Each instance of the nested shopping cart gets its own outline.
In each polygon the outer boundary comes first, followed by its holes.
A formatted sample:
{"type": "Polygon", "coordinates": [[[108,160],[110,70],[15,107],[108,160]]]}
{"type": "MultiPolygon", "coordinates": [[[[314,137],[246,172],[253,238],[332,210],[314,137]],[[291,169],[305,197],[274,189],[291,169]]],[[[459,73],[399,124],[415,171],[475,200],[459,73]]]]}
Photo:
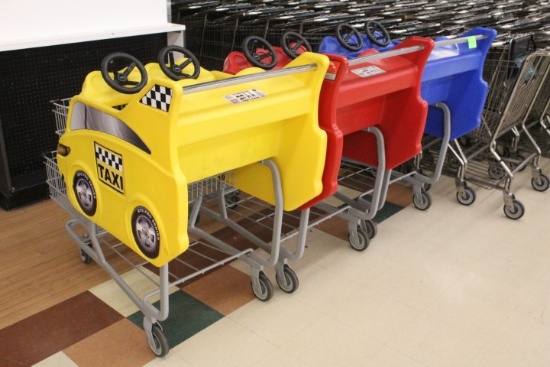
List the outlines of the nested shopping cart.
{"type": "Polygon", "coordinates": [[[541,171],[539,165],[540,149],[526,127],[525,123],[548,74],[550,65],[550,52],[546,50],[533,51],[532,35],[516,37],[492,49],[487,58],[484,72],[489,84],[489,93],[482,115],[482,122],[479,128],[466,135],[461,147],[465,156],[457,175],[457,181],[474,183],[487,189],[497,189],[503,191],[504,205],[504,213],[508,218],[519,219],[524,215],[525,209],[523,204],[517,200],[511,190],[512,181],[515,174],[526,167],[531,166],[533,188],[538,191],[544,191],[548,189],[550,181],[541,171]],[[521,129],[527,139],[523,139],[529,146],[522,149],[523,155],[509,154],[516,151],[521,129]]]}
{"type": "MultiPolygon", "coordinates": [[[[497,33],[493,29],[477,27],[456,37],[437,37],[434,48],[426,64],[422,78],[421,96],[429,105],[423,143],[423,152],[412,160],[404,172],[394,172],[394,176],[413,184],[413,203],[418,209],[425,210],[431,206],[431,197],[425,189],[436,182],[441,175],[448,150],[460,161],[464,160],[459,148],[455,148],[457,139],[481,125],[481,113],[486,99],[488,86],[482,75],[486,56],[497,33]],[[425,174],[431,170],[431,175],[425,174]]],[[[387,31],[380,23],[369,21],[365,25],[365,34],[352,27],[340,24],[335,36],[327,36],[321,42],[320,49],[352,58],[370,49],[385,50],[394,48],[400,42],[391,40],[387,31]]],[[[465,185],[457,185],[459,201],[471,204],[475,199],[475,192],[465,185]]]]}
{"type": "MultiPolygon", "coordinates": [[[[420,98],[420,82],[423,70],[434,43],[429,39],[414,37],[404,41],[391,51],[383,52],[371,50],[369,55],[350,60],[343,56],[327,54],[331,63],[322,86],[319,108],[319,124],[328,135],[327,156],[323,174],[323,192],[302,207],[315,207],[315,218],[310,220],[311,227],[337,214],[348,221],[349,239],[351,246],[358,251],[365,250],[376,233],[376,227],[372,219],[384,204],[393,169],[417,155],[421,149],[421,139],[427,112],[427,103],[420,98]],[[337,204],[326,202],[331,196],[338,200],[337,204]]],[[[227,71],[236,72],[243,64],[242,59],[246,57],[247,61],[260,67],[264,61],[272,67],[283,67],[285,59],[277,61],[272,46],[265,40],[259,43],[254,51],[244,55],[235,52],[230,53],[226,61],[227,71]]],[[[298,56],[305,42],[294,31],[291,38],[283,36],[283,47],[290,58],[298,56]]]]}
{"type": "MultiPolygon", "coordinates": [[[[76,218],[67,223],[67,230],[80,247],[83,262],[92,260],[102,266],[144,314],[143,324],[150,347],[159,356],[166,355],[169,347],[159,322],[168,318],[168,289],[238,258],[249,265],[254,294],[264,302],[273,296],[273,286],[262,270],[266,267],[277,267],[277,282],[284,292],[293,292],[298,286],[297,277],[283,257],[292,250],[281,251],[283,212],[298,209],[321,192],[327,140],[325,132],[318,127],[317,114],[320,90],[329,62],[325,56],[311,53],[300,57],[285,69],[259,73],[255,69],[246,75],[220,80],[199,65],[195,57],[183,48],[172,46],[161,51],[158,62],[144,66],[130,55],[121,53],[111,54],[103,60],[101,70],[88,74],[80,94],[68,100],[54,101],[60,137],[57,151],[46,158],[51,197],[76,218]],[[269,203],[275,208],[271,218],[271,241],[264,241],[227,214],[227,192],[235,189],[269,203]],[[110,263],[106,250],[112,250],[141,271],[145,266],[159,272],[154,291],[140,298],[110,263]],[[199,213],[204,214],[239,233],[264,253],[257,252],[252,245],[244,249],[232,246],[199,226],[199,213]],[[189,273],[174,280],[175,274],[169,272],[169,265],[187,266],[189,273]],[[195,269],[186,256],[200,256],[208,265],[195,269]],[[205,201],[218,203],[218,210],[212,209],[205,201]],[[160,297],[159,307],[153,304],[154,297],[160,297]],[[182,53],[185,57],[174,61],[182,53]]],[[[296,253],[304,249],[309,209],[301,210],[297,233],[296,253]]]]}

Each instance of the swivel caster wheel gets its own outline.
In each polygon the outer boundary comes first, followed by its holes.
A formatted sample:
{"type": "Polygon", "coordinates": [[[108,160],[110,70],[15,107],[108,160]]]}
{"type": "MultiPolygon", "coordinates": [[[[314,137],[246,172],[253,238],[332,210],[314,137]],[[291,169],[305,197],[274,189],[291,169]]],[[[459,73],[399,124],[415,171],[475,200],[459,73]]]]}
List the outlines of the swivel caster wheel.
{"type": "Polygon", "coordinates": [[[423,188],[419,194],[413,194],[413,203],[416,208],[422,211],[426,210],[431,206],[432,202],[431,196],[424,189],[423,188]]]}
{"type": "Polygon", "coordinates": [[[350,245],[354,250],[359,251],[363,251],[367,249],[370,243],[370,240],[367,231],[358,226],[357,228],[357,232],[356,234],[350,233],[348,237],[348,240],[350,245]]]}
{"type": "Polygon", "coordinates": [[[252,284],[252,288],[255,296],[261,301],[265,302],[271,299],[274,293],[273,285],[269,279],[264,272],[260,272],[257,281],[253,280],[252,284]]]}
{"type": "Polygon", "coordinates": [[[281,278],[279,270],[276,274],[276,281],[281,290],[287,293],[291,293],[295,292],[299,285],[299,281],[297,276],[295,272],[286,264],[285,264],[282,271],[284,275],[284,279],[281,278]]]}
{"type": "Polygon", "coordinates": [[[458,202],[463,205],[468,206],[474,203],[476,198],[476,195],[474,191],[470,187],[466,186],[463,193],[457,192],[456,197],[458,202]]]}
{"type": "Polygon", "coordinates": [[[516,220],[521,218],[524,215],[525,211],[524,205],[519,201],[514,199],[513,203],[513,207],[509,207],[508,205],[504,205],[503,209],[505,214],[508,218],[516,220]]]}

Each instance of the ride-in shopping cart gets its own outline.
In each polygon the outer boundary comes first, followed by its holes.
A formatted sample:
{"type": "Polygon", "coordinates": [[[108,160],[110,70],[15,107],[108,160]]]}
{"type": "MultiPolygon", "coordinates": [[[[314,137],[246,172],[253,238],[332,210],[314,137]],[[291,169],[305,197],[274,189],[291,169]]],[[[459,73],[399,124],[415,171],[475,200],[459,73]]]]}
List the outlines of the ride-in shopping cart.
{"type": "MultiPolygon", "coordinates": [[[[129,54],[117,53],[105,57],[100,70],[88,74],[79,95],[55,104],[60,136],[57,152],[46,159],[52,198],[76,217],[65,226],[80,248],[83,261],[93,260],[102,266],[144,314],[143,324],[150,347],[159,356],[166,355],[169,347],[159,322],[168,317],[168,289],[236,258],[250,265],[253,292],[260,300],[269,300],[274,290],[263,269],[272,266],[277,268],[277,282],[284,292],[293,292],[298,285],[296,276],[280,256],[282,212],[299,208],[321,192],[327,140],[325,132],[318,127],[317,114],[320,90],[328,65],[328,57],[308,52],[283,69],[267,72],[249,71],[240,76],[217,81],[213,74],[201,68],[193,55],[182,47],[172,46],[162,50],[157,62],[144,66],[129,54]],[[231,218],[226,211],[226,191],[234,188],[265,201],[274,207],[271,243],[263,241],[231,218]],[[151,265],[159,270],[158,289],[140,298],[109,263],[103,249],[110,249],[122,256],[138,269],[151,265]],[[238,249],[219,239],[198,226],[199,212],[210,216],[237,232],[266,253],[260,254],[252,248],[238,249]],[[182,278],[170,281],[169,265],[175,262],[186,265],[185,256],[190,252],[212,261],[209,265],[192,271],[182,278]],[[212,196],[218,199],[219,213],[205,206],[204,201],[212,196]],[[115,245],[103,239],[109,234],[118,239],[115,245]],[[153,305],[152,299],[160,295],[160,307],[153,305]],[[180,54],[186,56],[176,62],[173,57],[180,54]]],[[[301,210],[296,252],[304,248],[309,210],[301,210]]]]}
{"type": "MultiPolygon", "coordinates": [[[[354,249],[361,251],[367,248],[371,239],[376,233],[376,226],[372,220],[385,201],[392,170],[418,154],[421,149],[421,139],[427,111],[427,104],[420,97],[420,81],[425,63],[433,47],[433,40],[414,37],[404,41],[391,51],[381,52],[370,50],[368,55],[351,60],[339,55],[328,55],[331,65],[323,83],[319,108],[319,124],[326,131],[328,138],[327,157],[339,156],[337,160],[327,158],[323,174],[323,192],[305,205],[320,210],[314,219],[310,220],[310,225],[314,226],[330,216],[339,215],[348,220],[349,242],[354,249]],[[322,201],[332,196],[344,204],[336,206],[322,201]],[[337,190],[339,187],[353,189],[354,195],[337,190]]],[[[272,68],[284,66],[285,59],[279,60],[273,47],[265,40],[254,36],[252,50],[243,54],[250,64],[258,66],[267,65],[272,68]]],[[[299,39],[299,34],[293,32],[282,36],[282,48],[290,58],[297,57],[308,42],[299,39]]],[[[226,70],[234,72],[242,64],[243,55],[232,51],[225,61],[226,70]]],[[[245,43],[242,49],[249,49],[245,43]]]]}
{"type": "Polygon", "coordinates": [[[523,204],[517,200],[511,190],[512,181],[515,173],[523,169],[528,165],[532,167],[532,187],[538,191],[546,191],[550,185],[550,180],[541,171],[539,165],[540,149],[526,127],[525,123],[549,70],[550,64],[550,52],[546,50],[533,51],[532,35],[515,37],[501,46],[492,49],[487,58],[485,69],[485,77],[489,82],[489,92],[482,116],[482,123],[479,128],[466,135],[461,147],[465,158],[457,175],[457,182],[471,182],[487,189],[497,189],[503,191],[504,205],[504,213],[508,218],[519,219],[524,215],[525,209],[523,204]],[[527,139],[523,139],[531,146],[522,148],[523,155],[510,154],[517,151],[517,146],[520,134],[519,129],[523,130],[527,139]],[[509,136],[513,136],[511,147],[509,136]]]}
{"type": "MultiPolygon", "coordinates": [[[[435,39],[435,46],[426,64],[422,78],[421,96],[429,105],[422,155],[417,156],[412,165],[408,165],[405,174],[394,171],[394,176],[400,177],[413,185],[413,203],[418,209],[425,210],[431,206],[431,197],[423,187],[435,183],[441,175],[448,150],[460,161],[464,161],[460,149],[454,147],[458,138],[478,127],[481,122],[481,114],[488,91],[487,82],[483,80],[483,68],[486,56],[496,35],[495,30],[477,27],[454,38],[439,37],[435,39]],[[432,172],[430,176],[426,175],[427,170],[432,172]]],[[[400,42],[390,40],[388,32],[380,23],[369,21],[365,24],[365,35],[361,34],[354,27],[342,25],[337,28],[335,36],[327,36],[321,42],[320,49],[349,57],[370,49],[385,50],[394,48],[400,42]]],[[[460,202],[472,204],[475,199],[475,192],[465,185],[457,185],[457,197],[460,202]]]]}

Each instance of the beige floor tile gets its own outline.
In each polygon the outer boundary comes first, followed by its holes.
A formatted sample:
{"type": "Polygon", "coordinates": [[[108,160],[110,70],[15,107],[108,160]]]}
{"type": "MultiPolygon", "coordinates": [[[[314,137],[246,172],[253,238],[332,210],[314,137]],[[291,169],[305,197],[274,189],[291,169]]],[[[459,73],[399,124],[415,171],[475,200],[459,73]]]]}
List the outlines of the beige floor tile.
{"type": "Polygon", "coordinates": [[[313,366],[322,367],[345,366],[349,367],[358,366],[365,366],[368,359],[381,349],[383,345],[355,329],[335,320],[329,316],[325,316],[310,326],[294,337],[289,339],[281,348],[285,351],[313,366]]]}
{"type": "Polygon", "coordinates": [[[289,367],[314,367],[314,365],[307,364],[306,362],[284,351],[280,347],[274,351],[270,353],[264,358],[249,365],[242,367],[255,367],[259,366],[266,367],[282,367],[280,366],[289,367]]]}
{"type": "Polygon", "coordinates": [[[171,351],[181,356],[184,360],[196,367],[243,366],[249,365],[264,358],[276,349],[276,346],[272,344],[230,318],[225,317],[209,327],[195,335],[179,346],[171,351]]]}
{"type": "Polygon", "coordinates": [[[196,367],[191,364],[183,359],[181,355],[180,355],[172,349],[171,349],[169,353],[165,356],[161,358],[156,358],[150,362],[144,365],[144,367],[196,367]]]}
{"type": "Polygon", "coordinates": [[[427,366],[387,347],[385,347],[378,352],[368,360],[368,365],[382,367],[425,367],[427,366]]]}
{"type": "MultiPolygon", "coordinates": [[[[89,290],[95,295],[121,314],[126,317],[140,310],[112,279],[89,290]]],[[[122,275],[123,279],[137,295],[141,298],[151,292],[159,289],[159,276],[144,268],[140,268],[140,270],[134,269],[122,275]]],[[[154,302],[159,299],[159,295],[155,295],[150,298],[149,302],[154,302]]],[[[171,287],[169,293],[173,293],[179,289],[176,287],[171,287]]]]}
{"type": "Polygon", "coordinates": [[[310,325],[321,317],[322,313],[319,311],[298,301],[300,297],[296,294],[290,295],[279,294],[268,302],[254,301],[247,304],[230,314],[228,317],[245,327],[272,344],[280,346],[292,337],[310,325]]]}
{"type": "Polygon", "coordinates": [[[550,328],[548,324],[522,313],[514,312],[510,317],[508,321],[501,331],[501,333],[479,351],[469,365],[472,367],[491,366],[508,367],[517,366],[544,367],[549,365],[550,357],[550,350],[548,346],[550,342],[550,328]]]}
{"type": "Polygon", "coordinates": [[[451,285],[446,280],[436,277],[419,267],[402,264],[394,264],[390,269],[382,274],[365,287],[418,310],[422,310],[436,300],[451,285]]]}
{"type": "Polygon", "coordinates": [[[329,313],[330,316],[344,324],[366,335],[370,338],[378,341],[384,344],[389,340],[420,314],[420,311],[372,290],[364,289],[348,299],[347,302],[329,313]]]}
{"type": "MultiPolygon", "coordinates": [[[[293,296],[294,299],[310,307],[323,313],[331,310],[343,303],[352,295],[356,293],[362,287],[361,283],[342,276],[329,269],[314,264],[299,269],[298,274],[300,282],[300,286],[293,296]]],[[[348,249],[341,249],[344,251],[351,251],[348,249]]]]}
{"type": "Polygon", "coordinates": [[[429,367],[459,367],[470,366],[470,362],[474,356],[490,339],[486,334],[476,334],[462,328],[452,328],[447,324],[425,314],[423,314],[408,325],[404,326],[403,330],[390,341],[387,346],[429,367]]]}
{"type": "Polygon", "coordinates": [[[72,360],[63,352],[59,352],[45,359],[38,363],[33,365],[33,367],[78,367],[78,365],[72,360]]]}

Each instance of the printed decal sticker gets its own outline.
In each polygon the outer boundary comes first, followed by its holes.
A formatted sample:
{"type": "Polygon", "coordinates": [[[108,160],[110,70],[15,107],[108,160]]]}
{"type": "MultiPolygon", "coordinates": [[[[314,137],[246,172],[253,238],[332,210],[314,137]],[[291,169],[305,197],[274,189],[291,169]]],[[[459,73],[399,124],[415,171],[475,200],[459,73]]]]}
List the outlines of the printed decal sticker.
{"type": "Polygon", "coordinates": [[[96,163],[99,180],[108,186],[120,193],[124,194],[123,160],[122,155],[108,149],[97,143],[94,143],[95,147],[95,153],[96,163]]]}
{"type": "Polygon", "coordinates": [[[386,73],[384,70],[376,66],[372,65],[361,68],[350,70],[357,75],[362,78],[365,78],[377,75],[386,73]]]}
{"type": "Polygon", "coordinates": [[[265,97],[267,96],[266,94],[257,89],[251,89],[249,90],[229,95],[224,97],[228,101],[233,104],[237,104],[265,97]]]}

